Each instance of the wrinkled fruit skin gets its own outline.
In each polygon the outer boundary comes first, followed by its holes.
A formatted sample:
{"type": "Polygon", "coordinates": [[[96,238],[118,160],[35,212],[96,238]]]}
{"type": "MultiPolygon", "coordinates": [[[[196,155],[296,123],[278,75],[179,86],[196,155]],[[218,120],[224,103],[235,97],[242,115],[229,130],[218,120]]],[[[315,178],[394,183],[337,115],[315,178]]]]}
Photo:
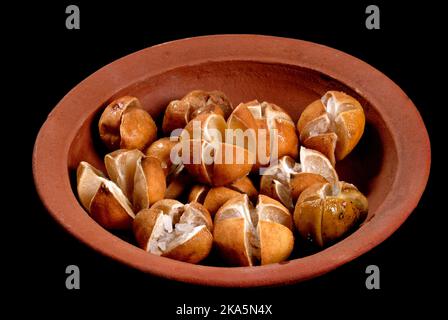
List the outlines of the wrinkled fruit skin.
{"type": "Polygon", "coordinates": [[[196,264],[205,259],[209,254],[211,250],[213,243],[213,237],[209,230],[204,227],[198,234],[186,242],[176,247],[172,250],[163,254],[162,256],[173,259],[189,263],[196,264]]]}
{"type": "Polygon", "coordinates": [[[323,183],[327,182],[325,178],[318,174],[310,173],[301,173],[292,177],[291,180],[290,184],[291,188],[291,196],[294,204],[297,200],[302,192],[314,184],[319,183],[323,183]]]}
{"type": "Polygon", "coordinates": [[[152,118],[142,107],[138,99],[130,96],[124,96],[112,102],[106,107],[101,116],[98,124],[100,137],[106,146],[112,151],[118,149],[135,149],[142,150],[157,139],[157,126],[152,118]]]}
{"type": "Polygon", "coordinates": [[[94,220],[103,227],[107,229],[130,229],[135,215],[131,208],[131,204],[123,192],[114,182],[107,179],[102,172],[83,160],[78,166],[77,173],[77,191],[80,202],[94,220]]]}
{"type": "Polygon", "coordinates": [[[176,199],[181,196],[184,191],[189,185],[191,179],[184,168],[183,164],[173,164],[171,158],[171,153],[180,151],[178,138],[174,138],[164,137],[154,142],[146,149],[145,153],[147,157],[153,157],[159,160],[166,177],[166,183],[165,198],[172,199],[176,199]]]}
{"type": "Polygon", "coordinates": [[[364,111],[360,103],[354,98],[342,92],[336,91],[328,91],[322,98],[313,102],[304,109],[297,123],[297,129],[300,134],[300,140],[305,147],[316,150],[324,154],[331,162],[334,165],[336,161],[342,160],[352,151],[359,141],[364,131],[365,123],[365,116],[364,111]]]}
{"type": "Polygon", "coordinates": [[[366,218],[368,208],[367,199],[352,185],[342,182],[342,186],[340,194],[327,196],[322,198],[317,195],[317,191],[327,184],[315,184],[305,190],[299,198],[296,205],[294,213],[294,221],[297,229],[302,238],[306,239],[320,247],[323,247],[332,244],[343,237],[366,218]]]}
{"type": "MultiPolygon", "coordinates": [[[[190,203],[188,206],[195,209],[201,216],[202,221],[200,225],[203,227],[199,231],[187,240],[161,253],[161,256],[181,261],[195,264],[200,262],[208,256],[211,250],[213,242],[213,237],[211,232],[213,231],[213,224],[210,215],[206,209],[198,203],[190,203]]],[[[133,223],[133,230],[135,238],[139,246],[147,252],[151,252],[148,246],[154,231],[154,229],[159,218],[164,215],[170,215],[173,219],[173,228],[176,223],[182,222],[182,216],[185,214],[187,206],[176,200],[170,199],[164,199],[155,203],[151,208],[141,210],[137,215],[133,223]],[[181,212],[179,217],[176,212],[181,212]]]]}
{"type": "Polygon", "coordinates": [[[137,212],[143,209],[149,208],[154,203],[164,198],[166,190],[165,174],[159,160],[153,157],[143,157],[138,160],[135,173],[134,180],[133,204],[136,211],[137,212]]]}
{"type": "Polygon", "coordinates": [[[277,138],[277,153],[276,158],[280,158],[284,156],[289,156],[296,160],[298,155],[299,139],[297,135],[295,125],[290,116],[281,107],[269,102],[259,102],[257,99],[249,102],[239,104],[234,110],[227,121],[228,127],[232,129],[239,129],[245,132],[249,129],[256,135],[251,137],[256,143],[256,162],[252,169],[255,170],[262,166],[268,165],[267,161],[274,156],[271,147],[271,139],[277,138]],[[277,136],[273,135],[274,129],[277,130],[277,136]],[[260,151],[261,146],[264,146],[265,151],[260,151]]]}
{"type": "Polygon", "coordinates": [[[111,194],[109,190],[102,184],[93,199],[90,206],[90,216],[98,223],[102,226],[107,229],[130,229],[132,225],[133,219],[123,208],[118,202],[111,194]]]}
{"type": "Polygon", "coordinates": [[[235,181],[228,186],[224,187],[216,187],[209,190],[205,198],[203,203],[205,208],[209,211],[213,217],[223,204],[234,197],[238,196],[242,194],[247,194],[250,200],[256,201],[258,194],[258,192],[248,177],[244,177],[235,181]]]}
{"type": "Polygon", "coordinates": [[[224,93],[217,91],[210,91],[210,92],[199,90],[194,90],[186,95],[180,100],[175,100],[170,102],[166,109],[163,121],[162,128],[163,132],[167,135],[170,135],[173,130],[184,128],[188,122],[192,120],[201,114],[210,112],[222,115],[226,120],[233,108],[231,103],[224,93]]]}
{"type": "Polygon", "coordinates": [[[184,165],[190,175],[199,183],[217,187],[227,185],[247,175],[251,171],[254,161],[253,156],[246,148],[229,143],[225,139],[224,131],[228,128],[223,116],[207,113],[209,114],[202,114],[187,124],[180,138],[182,146],[182,156],[184,165]],[[201,132],[201,137],[195,137],[192,132],[197,122],[200,124],[201,132]],[[212,130],[218,131],[219,135],[211,135],[212,130]],[[206,133],[210,133],[209,137],[206,133]]]}
{"type": "Polygon", "coordinates": [[[256,100],[239,104],[235,109],[227,96],[219,91],[193,90],[179,100],[172,100],[166,107],[161,129],[166,136],[157,140],[157,125],[136,97],[124,96],[112,101],[102,112],[98,125],[100,139],[111,152],[104,159],[107,175],[84,161],[80,162],[77,172],[77,190],[80,203],[97,223],[108,230],[132,230],[137,244],[148,253],[184,262],[196,264],[207,258],[214,245],[224,262],[231,266],[252,266],[279,263],[288,259],[294,248],[294,232],[321,248],[329,246],[347,235],[367,217],[368,200],[356,187],[340,180],[334,167],[336,161],[344,159],[355,147],[361,138],[365,125],[364,109],[356,99],[342,92],[329,91],[305,108],[296,124],[280,106],[256,100]],[[243,140],[233,137],[230,142],[222,139],[226,129],[251,131],[243,140]],[[254,180],[261,185],[258,191],[249,176],[269,164],[268,173],[254,180]],[[192,153],[185,157],[184,144],[191,150],[199,150],[199,163],[194,161],[192,153]],[[278,134],[278,153],[274,153],[271,142],[274,128],[278,134]],[[187,205],[175,200],[187,195],[185,190],[189,191],[187,205]],[[172,150],[181,159],[180,163],[171,159],[172,150]],[[257,150],[249,150],[249,141],[254,142],[257,150]],[[231,157],[242,162],[225,163],[231,157]],[[174,129],[181,129],[174,136],[168,137],[174,129]],[[258,148],[263,145],[267,148],[265,154],[258,148]],[[275,158],[279,159],[280,165],[269,161],[275,158]],[[260,137],[260,132],[266,132],[268,136],[260,137]],[[196,127],[202,135],[197,138],[196,127]]]}
{"type": "Polygon", "coordinates": [[[189,195],[188,196],[188,202],[198,202],[204,205],[204,206],[213,217],[220,207],[229,200],[241,194],[247,194],[252,201],[257,201],[258,192],[250,179],[246,176],[237,180],[226,186],[222,187],[217,187],[211,188],[205,185],[196,185],[192,187],[189,195]]]}
{"type": "Polygon", "coordinates": [[[296,202],[301,193],[307,188],[316,183],[320,183],[329,182],[322,176],[320,171],[316,168],[312,167],[312,170],[320,173],[306,172],[303,170],[310,170],[304,156],[302,160],[302,152],[304,152],[305,148],[301,147],[301,159],[304,163],[296,163],[294,159],[288,156],[285,156],[279,159],[277,163],[270,166],[264,173],[260,180],[260,193],[279,201],[292,212],[296,202]]]}
{"type": "Polygon", "coordinates": [[[235,181],[229,185],[221,187],[214,187],[210,188],[204,185],[196,185],[192,188],[188,198],[190,202],[195,201],[201,203],[209,212],[213,217],[215,214],[224,203],[233,198],[242,194],[247,194],[252,201],[256,201],[258,194],[257,190],[250,179],[246,176],[235,181]]]}
{"type": "Polygon", "coordinates": [[[154,157],[158,159],[161,163],[162,168],[164,169],[165,175],[169,174],[172,168],[173,164],[171,161],[171,152],[174,147],[178,144],[178,139],[171,139],[168,137],[163,138],[159,139],[151,144],[146,150],[145,155],[149,157],[154,157]]]}
{"type": "Polygon", "coordinates": [[[289,212],[280,202],[263,195],[259,196],[256,208],[255,209],[249,201],[247,195],[239,195],[227,201],[218,211],[215,216],[214,229],[214,239],[216,247],[222,258],[231,266],[252,266],[258,264],[264,265],[283,261],[287,259],[293,250],[294,242],[294,237],[292,231],[292,218],[289,212]],[[245,214],[250,211],[252,214],[245,214]]]}
{"type": "Polygon", "coordinates": [[[252,264],[248,251],[245,246],[245,221],[241,218],[230,219],[219,222],[215,219],[215,226],[213,235],[216,247],[228,265],[233,266],[251,266],[252,264]]]}
{"type": "Polygon", "coordinates": [[[119,149],[110,153],[105,156],[104,161],[106,168],[107,173],[110,179],[118,185],[128,199],[132,199],[134,186],[134,180],[136,165],[139,159],[143,157],[143,153],[136,149],[129,150],[125,149],[119,149]]]}

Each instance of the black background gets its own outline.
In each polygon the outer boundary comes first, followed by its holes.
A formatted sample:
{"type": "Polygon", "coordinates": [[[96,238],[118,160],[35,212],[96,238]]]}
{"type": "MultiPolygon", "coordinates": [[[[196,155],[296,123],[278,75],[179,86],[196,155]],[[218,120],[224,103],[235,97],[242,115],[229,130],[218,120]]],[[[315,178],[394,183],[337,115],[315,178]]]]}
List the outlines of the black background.
{"type": "Polygon", "coordinates": [[[2,30],[10,37],[5,41],[21,59],[17,65],[18,79],[13,83],[21,89],[22,106],[26,109],[27,147],[27,178],[31,199],[16,221],[23,235],[16,242],[20,258],[12,262],[14,273],[6,278],[14,283],[13,290],[20,300],[33,305],[32,312],[55,313],[54,305],[62,306],[72,314],[85,313],[87,308],[103,312],[133,314],[138,312],[142,318],[151,318],[158,309],[167,319],[175,316],[175,307],[184,303],[197,305],[242,304],[248,303],[273,304],[272,310],[278,319],[290,316],[298,318],[306,313],[316,316],[348,316],[382,315],[392,312],[399,314],[418,308],[430,313],[437,304],[435,290],[443,287],[444,277],[443,263],[440,257],[447,249],[438,249],[444,235],[438,229],[444,210],[436,208],[435,199],[444,191],[436,189],[436,169],[441,155],[435,144],[444,142],[436,122],[442,123],[441,110],[447,108],[442,85],[437,84],[442,68],[442,42],[446,40],[446,31],[442,32],[443,10],[430,2],[418,3],[388,4],[376,2],[381,12],[381,30],[367,30],[365,26],[365,8],[369,3],[343,4],[315,2],[310,3],[277,1],[265,3],[219,2],[152,5],[143,5],[124,1],[119,4],[105,3],[94,6],[86,1],[63,2],[45,6],[38,4],[18,6],[3,14],[15,20],[2,30]],[[247,33],[273,35],[307,40],[327,45],[358,57],[386,74],[406,92],[417,106],[424,120],[431,138],[433,159],[430,181],[418,207],[400,229],[384,242],[366,254],[328,274],[293,286],[259,289],[224,289],[193,286],[159,279],[128,268],[94,252],[63,231],[46,212],[35,192],[31,169],[31,153],[35,138],[48,113],[71,88],[99,68],[127,54],[158,43],[191,36],[227,33],[247,33]],[[65,267],[70,264],[79,265],[81,272],[81,289],[69,291],[65,287],[65,267]],[[81,12],[81,30],[65,29],[65,9],[68,4],[78,4],[81,12]],[[381,290],[365,289],[365,268],[371,264],[379,265],[381,272],[381,290]],[[17,30],[18,20],[25,29],[17,30]],[[362,307],[361,314],[353,308],[362,307]]]}

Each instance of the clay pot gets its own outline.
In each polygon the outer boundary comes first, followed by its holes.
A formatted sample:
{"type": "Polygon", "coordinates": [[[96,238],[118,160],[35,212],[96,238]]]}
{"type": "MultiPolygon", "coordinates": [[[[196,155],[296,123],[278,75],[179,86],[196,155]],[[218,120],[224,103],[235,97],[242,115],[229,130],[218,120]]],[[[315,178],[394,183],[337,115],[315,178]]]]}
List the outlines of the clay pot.
{"type": "Polygon", "coordinates": [[[137,269],[159,276],[191,283],[221,286],[265,286],[297,282],[323,274],[365,253],[391,235],[404,221],[416,206],[426,185],[430,166],[430,148],[428,135],[421,117],[412,102],[400,88],[382,73],[362,61],[334,49],[304,41],[255,35],[223,35],[193,38],[171,42],[142,50],[112,63],[93,74],[68,93],[50,114],[37,137],[33,157],[33,172],[38,193],[49,212],[67,231],[86,244],[103,254],[137,269]],[[343,91],[359,100],[365,111],[366,127],[362,139],[349,156],[336,164],[340,179],[355,184],[368,198],[370,211],[365,223],[347,238],[321,252],[284,263],[250,268],[230,268],[188,264],[148,254],[137,247],[120,239],[96,223],[85,211],[75,196],[73,180],[76,168],[81,160],[87,161],[104,172],[102,160],[104,155],[98,135],[94,134],[99,115],[106,105],[118,97],[128,95],[139,97],[143,107],[154,117],[161,115],[169,102],[182,97],[190,91],[198,88],[205,90],[220,90],[226,93],[234,105],[255,98],[281,105],[296,122],[304,108],[330,89],[343,91]]]}

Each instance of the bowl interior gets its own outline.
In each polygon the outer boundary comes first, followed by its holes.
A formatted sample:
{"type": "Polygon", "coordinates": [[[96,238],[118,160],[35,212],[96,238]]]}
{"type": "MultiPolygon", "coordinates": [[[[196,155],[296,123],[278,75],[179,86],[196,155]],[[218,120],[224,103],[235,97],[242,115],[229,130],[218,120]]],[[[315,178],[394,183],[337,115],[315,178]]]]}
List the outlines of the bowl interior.
{"type": "MultiPolygon", "coordinates": [[[[220,90],[226,93],[234,105],[255,99],[272,102],[282,107],[297,121],[301,113],[308,104],[319,98],[328,90],[341,90],[360,100],[366,115],[366,128],[361,141],[347,158],[337,164],[336,168],[341,179],[354,184],[369,198],[369,215],[366,221],[370,220],[377,212],[377,209],[391,189],[397,170],[397,152],[390,132],[374,105],[345,84],[316,71],[295,66],[272,63],[241,61],[225,61],[223,62],[211,62],[177,68],[164,73],[149,77],[122,90],[110,97],[110,101],[122,95],[132,95],[138,97],[147,111],[160,122],[167,104],[172,100],[181,98],[188,92],[195,89],[212,90],[220,90]]],[[[69,150],[67,174],[71,176],[73,190],[76,195],[76,190],[73,175],[80,161],[87,161],[104,171],[103,157],[107,152],[99,139],[97,123],[100,115],[105,105],[91,105],[91,112],[79,128],[69,150]]]]}

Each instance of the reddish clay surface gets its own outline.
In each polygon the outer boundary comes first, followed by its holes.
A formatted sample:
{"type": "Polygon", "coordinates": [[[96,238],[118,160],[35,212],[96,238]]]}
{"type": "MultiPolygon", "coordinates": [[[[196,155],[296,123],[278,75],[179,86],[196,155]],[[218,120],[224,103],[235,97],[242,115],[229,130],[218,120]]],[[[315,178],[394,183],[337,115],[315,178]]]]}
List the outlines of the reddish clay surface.
{"type": "Polygon", "coordinates": [[[155,275],[192,283],[221,286],[255,286],[278,285],[302,281],[325,273],[363,254],[390,236],[404,221],[416,206],[426,185],[430,166],[430,145],[426,129],[416,108],[403,91],[386,76],[367,64],[349,55],[327,47],[304,41],[273,37],[246,35],[227,35],[194,38],[171,42],[142,50],[118,60],[99,70],[78,85],[63,98],[48,117],[36,140],[33,158],[33,171],[38,192],[49,213],[70,233],[99,252],[130,266],[155,275]],[[85,160],[102,169],[104,151],[98,141],[97,124],[99,113],[111,100],[124,94],[137,96],[145,108],[154,116],[160,115],[170,100],[179,98],[192,89],[223,90],[235,104],[255,99],[270,101],[284,107],[296,121],[307,103],[319,98],[326,90],[342,90],[359,99],[365,109],[367,120],[366,132],[352,154],[336,166],[342,179],[355,183],[368,196],[370,208],[368,219],[358,230],[340,242],[318,253],[284,263],[259,267],[233,268],[193,265],[152,255],[108,232],[91,219],[78,202],[71,184],[71,177],[80,160],[85,160]]]}

